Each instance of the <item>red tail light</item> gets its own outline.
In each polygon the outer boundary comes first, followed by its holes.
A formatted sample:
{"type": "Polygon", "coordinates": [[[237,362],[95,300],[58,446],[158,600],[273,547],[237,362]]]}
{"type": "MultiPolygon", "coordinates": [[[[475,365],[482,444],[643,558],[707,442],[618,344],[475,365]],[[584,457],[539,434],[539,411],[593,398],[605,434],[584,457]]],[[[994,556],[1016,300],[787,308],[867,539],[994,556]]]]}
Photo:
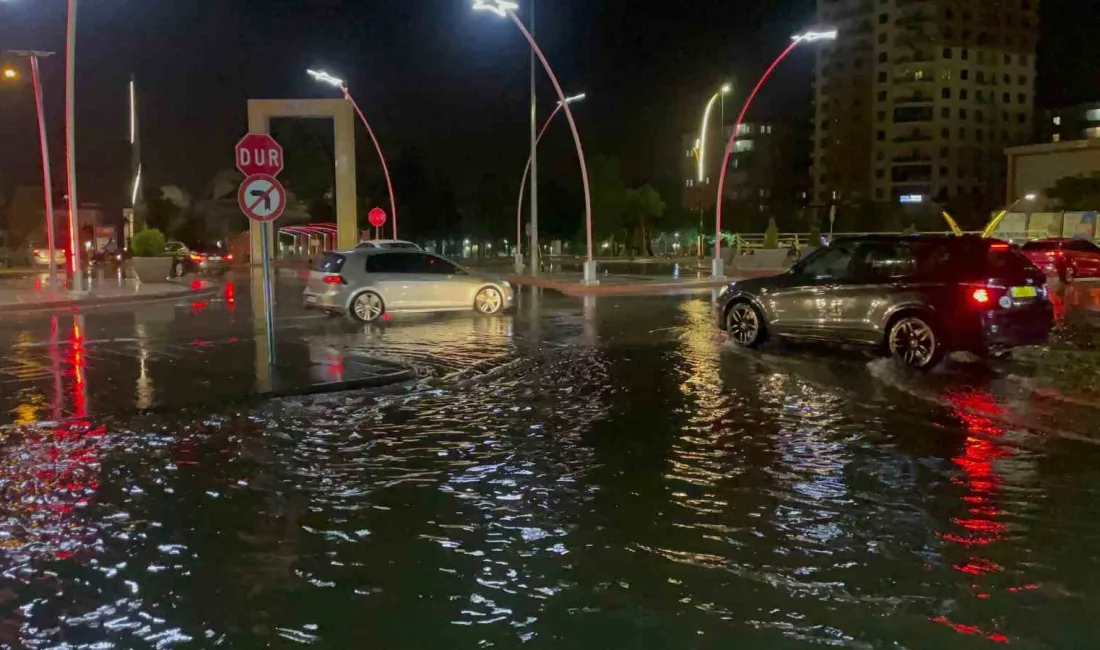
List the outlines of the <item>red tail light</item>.
{"type": "Polygon", "coordinates": [[[325,284],[338,285],[342,285],[346,284],[345,280],[341,276],[337,275],[329,275],[324,277],[323,281],[325,284]]]}
{"type": "Polygon", "coordinates": [[[195,253],[191,253],[190,256],[191,261],[196,262],[202,262],[206,256],[202,254],[195,253]]]}
{"type": "Polygon", "coordinates": [[[227,261],[232,262],[234,259],[234,255],[230,253],[231,254],[226,255],[224,259],[227,261]]]}
{"type": "Polygon", "coordinates": [[[997,309],[1001,307],[1000,301],[1009,294],[1007,288],[991,285],[973,285],[963,285],[963,289],[965,297],[968,303],[974,307],[982,309],[997,309]]]}
{"type": "Polygon", "coordinates": [[[996,243],[992,243],[988,249],[992,252],[1002,252],[1010,250],[1010,245],[1007,243],[1000,242],[996,243]]]}

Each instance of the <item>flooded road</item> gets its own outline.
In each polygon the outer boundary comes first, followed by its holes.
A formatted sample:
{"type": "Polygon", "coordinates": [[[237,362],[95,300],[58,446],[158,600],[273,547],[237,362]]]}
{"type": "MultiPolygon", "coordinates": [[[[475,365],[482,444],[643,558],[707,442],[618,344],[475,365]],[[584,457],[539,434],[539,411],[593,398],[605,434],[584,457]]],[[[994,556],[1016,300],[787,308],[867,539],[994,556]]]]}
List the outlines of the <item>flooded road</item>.
{"type": "Polygon", "coordinates": [[[350,392],[133,416],[92,410],[63,424],[13,426],[0,430],[0,645],[7,647],[295,647],[791,648],[820,646],[867,648],[1091,647],[1100,635],[1100,473],[1100,410],[1038,399],[1009,368],[959,362],[925,377],[856,351],[795,346],[750,353],[731,347],[715,329],[705,297],[575,299],[525,294],[515,314],[488,321],[465,316],[398,322],[370,331],[327,320],[300,336],[430,367],[434,379],[408,391],[350,392]]]}

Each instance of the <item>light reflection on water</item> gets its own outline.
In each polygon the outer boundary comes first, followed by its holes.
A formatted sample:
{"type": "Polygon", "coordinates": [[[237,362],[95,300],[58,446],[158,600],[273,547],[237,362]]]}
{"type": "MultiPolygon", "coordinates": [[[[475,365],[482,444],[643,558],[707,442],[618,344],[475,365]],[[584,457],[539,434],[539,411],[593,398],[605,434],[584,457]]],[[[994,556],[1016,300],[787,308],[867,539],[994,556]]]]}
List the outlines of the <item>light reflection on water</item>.
{"type": "MultiPolygon", "coordinates": [[[[690,299],[655,317],[670,326],[624,337],[643,303],[624,301],[585,305],[542,329],[565,327],[580,345],[534,347],[514,370],[487,381],[441,385],[410,394],[348,394],[279,400],[239,413],[228,411],[198,419],[150,415],[101,428],[15,429],[0,441],[3,514],[0,520],[0,645],[36,647],[89,643],[249,647],[314,644],[320,647],[421,647],[536,644],[545,647],[796,647],[813,644],[853,647],[984,647],[1002,640],[1025,647],[1086,647],[1099,631],[1088,607],[1096,601],[1096,449],[1006,426],[1012,406],[983,390],[942,391],[936,405],[894,390],[884,399],[880,382],[859,363],[801,360],[803,366],[775,364],[765,355],[733,353],[714,330],[708,304],[690,299]]],[[[462,356],[476,343],[484,358],[515,356],[514,323],[491,318],[469,330],[427,321],[365,332],[398,355],[416,357],[426,339],[438,342],[444,369],[470,362],[462,356]]],[[[325,360],[332,347],[321,337],[309,356],[325,360]]]]}

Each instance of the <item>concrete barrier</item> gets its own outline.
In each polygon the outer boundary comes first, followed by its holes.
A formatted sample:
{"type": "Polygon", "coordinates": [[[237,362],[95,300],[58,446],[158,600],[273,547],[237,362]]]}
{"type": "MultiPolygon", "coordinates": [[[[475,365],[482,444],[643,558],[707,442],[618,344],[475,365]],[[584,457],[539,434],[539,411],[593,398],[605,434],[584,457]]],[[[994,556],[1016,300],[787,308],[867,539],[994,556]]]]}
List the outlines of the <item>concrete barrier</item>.
{"type": "Polygon", "coordinates": [[[753,249],[748,254],[734,255],[728,263],[733,269],[755,270],[759,269],[780,270],[790,267],[794,260],[790,258],[787,249],[753,249]]]}

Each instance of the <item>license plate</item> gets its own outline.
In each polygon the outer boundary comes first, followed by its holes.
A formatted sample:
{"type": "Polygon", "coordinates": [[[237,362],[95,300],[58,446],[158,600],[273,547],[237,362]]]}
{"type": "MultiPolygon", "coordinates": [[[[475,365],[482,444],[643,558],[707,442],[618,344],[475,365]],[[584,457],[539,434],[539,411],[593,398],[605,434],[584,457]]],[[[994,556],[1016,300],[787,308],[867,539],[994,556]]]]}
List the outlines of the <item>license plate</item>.
{"type": "Polygon", "coordinates": [[[1036,298],[1038,294],[1037,289],[1032,286],[1026,286],[1022,287],[1011,287],[1011,296],[1018,299],[1031,298],[1036,298]]]}
{"type": "Polygon", "coordinates": [[[218,256],[214,256],[210,258],[210,260],[216,262],[221,261],[222,258],[218,256]]]}

